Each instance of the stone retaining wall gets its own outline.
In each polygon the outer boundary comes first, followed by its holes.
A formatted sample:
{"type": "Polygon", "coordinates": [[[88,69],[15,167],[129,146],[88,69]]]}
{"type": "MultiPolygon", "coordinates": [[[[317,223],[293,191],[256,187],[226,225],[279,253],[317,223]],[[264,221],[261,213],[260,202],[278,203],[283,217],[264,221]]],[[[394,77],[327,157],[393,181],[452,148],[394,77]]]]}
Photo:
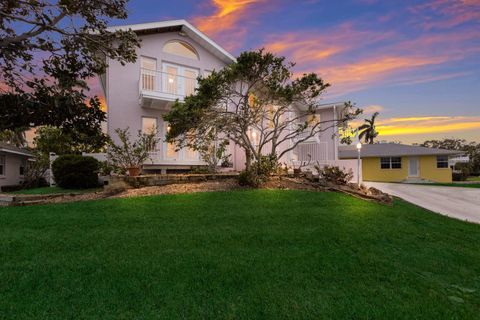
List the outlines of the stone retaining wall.
{"type": "Polygon", "coordinates": [[[200,182],[211,180],[218,180],[229,179],[238,177],[238,173],[221,173],[217,174],[175,174],[153,175],[145,175],[134,177],[127,176],[125,177],[111,177],[109,183],[114,183],[120,180],[126,182],[130,186],[134,188],[138,188],[150,186],[160,186],[179,183],[200,182]]]}
{"type": "Polygon", "coordinates": [[[51,199],[61,197],[65,194],[36,195],[23,195],[19,194],[15,195],[4,194],[0,194],[0,206],[17,206],[37,204],[41,204],[51,199]]]}

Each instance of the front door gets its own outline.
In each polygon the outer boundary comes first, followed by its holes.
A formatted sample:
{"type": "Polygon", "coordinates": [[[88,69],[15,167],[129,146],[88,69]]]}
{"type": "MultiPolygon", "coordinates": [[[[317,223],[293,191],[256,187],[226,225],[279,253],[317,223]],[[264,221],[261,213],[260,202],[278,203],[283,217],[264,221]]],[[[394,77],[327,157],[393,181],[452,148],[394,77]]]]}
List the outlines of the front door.
{"type": "Polygon", "coordinates": [[[417,157],[410,157],[409,160],[409,177],[418,177],[419,175],[419,158],[417,157]]]}

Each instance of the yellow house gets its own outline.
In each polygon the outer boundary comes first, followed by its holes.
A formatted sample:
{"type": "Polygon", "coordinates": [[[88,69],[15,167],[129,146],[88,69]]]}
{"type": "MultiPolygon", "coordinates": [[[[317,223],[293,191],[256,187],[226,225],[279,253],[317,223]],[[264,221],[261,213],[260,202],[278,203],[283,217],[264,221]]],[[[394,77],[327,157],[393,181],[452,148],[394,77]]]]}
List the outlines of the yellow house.
{"type": "MultiPolygon", "coordinates": [[[[452,182],[452,170],[449,166],[449,157],[461,154],[464,152],[399,144],[391,143],[381,143],[379,144],[368,144],[362,145],[360,152],[360,157],[362,161],[362,175],[364,181],[391,182],[435,182],[448,183],[452,182]]],[[[358,151],[356,146],[339,146],[339,159],[354,159],[358,157],[358,151]]]]}

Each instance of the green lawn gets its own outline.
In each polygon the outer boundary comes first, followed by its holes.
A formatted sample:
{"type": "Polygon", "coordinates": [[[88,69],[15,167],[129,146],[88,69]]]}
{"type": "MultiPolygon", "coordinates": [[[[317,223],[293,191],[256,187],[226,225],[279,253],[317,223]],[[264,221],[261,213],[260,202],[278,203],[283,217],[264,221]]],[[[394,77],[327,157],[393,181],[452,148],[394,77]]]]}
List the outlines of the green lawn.
{"type": "Polygon", "coordinates": [[[12,194],[17,194],[36,195],[49,194],[70,193],[85,193],[96,192],[101,190],[101,188],[85,189],[66,189],[59,187],[42,187],[40,188],[24,189],[12,192],[9,193],[12,194]]]}
{"type": "Polygon", "coordinates": [[[292,191],[260,190],[190,194],[109,200],[31,207],[0,208],[0,319],[173,319],[177,318],[222,319],[478,319],[480,307],[480,226],[451,219],[431,213],[402,201],[395,201],[393,207],[367,202],[341,194],[292,191]]]}
{"type": "Polygon", "coordinates": [[[471,176],[467,178],[467,181],[478,181],[480,184],[480,176],[471,176]]]}
{"type": "Polygon", "coordinates": [[[417,183],[421,185],[436,186],[440,186],[455,187],[474,188],[480,188],[480,183],[457,183],[417,183]]]}

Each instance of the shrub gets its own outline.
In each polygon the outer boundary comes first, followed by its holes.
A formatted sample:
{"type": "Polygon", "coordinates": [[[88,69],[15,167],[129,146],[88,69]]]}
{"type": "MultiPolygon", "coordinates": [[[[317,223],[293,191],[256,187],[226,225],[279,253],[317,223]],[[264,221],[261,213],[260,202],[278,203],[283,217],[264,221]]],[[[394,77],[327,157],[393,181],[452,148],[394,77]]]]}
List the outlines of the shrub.
{"type": "Polygon", "coordinates": [[[240,172],[238,176],[238,181],[239,185],[243,186],[247,186],[248,184],[248,171],[244,170],[245,171],[240,172]]]}
{"type": "Polygon", "coordinates": [[[98,176],[99,162],[95,159],[91,157],[86,157],[79,155],[65,155],[59,157],[53,162],[52,167],[53,174],[57,185],[63,188],[72,189],[82,189],[95,187],[99,185],[98,180],[98,176]]]}
{"type": "Polygon", "coordinates": [[[111,175],[111,173],[115,171],[116,168],[110,163],[107,161],[102,161],[100,162],[99,163],[99,174],[103,176],[107,176],[111,175]]]}
{"type": "Polygon", "coordinates": [[[277,171],[278,166],[278,162],[275,156],[261,156],[260,160],[253,163],[252,164],[249,170],[246,170],[240,173],[239,178],[239,184],[243,186],[259,187],[263,183],[267,181],[270,176],[277,171]]]}
{"type": "Polygon", "coordinates": [[[455,181],[464,181],[465,179],[463,178],[463,174],[460,172],[452,172],[452,180],[455,181]]]}
{"type": "Polygon", "coordinates": [[[191,174],[206,174],[210,173],[209,167],[207,166],[194,166],[196,167],[192,167],[190,171],[191,174]]]}
{"type": "Polygon", "coordinates": [[[454,169],[455,170],[452,175],[452,179],[455,181],[465,181],[470,175],[470,164],[468,163],[456,163],[454,169]]]}
{"type": "Polygon", "coordinates": [[[111,141],[110,142],[107,151],[107,158],[110,164],[114,167],[116,172],[125,172],[130,168],[140,168],[144,162],[150,158],[150,152],[154,150],[159,140],[157,137],[155,132],[145,133],[138,131],[136,140],[132,141],[129,128],[124,129],[116,129],[115,131],[119,138],[120,143],[118,145],[111,141]]]}
{"type": "Polygon", "coordinates": [[[48,186],[48,184],[45,178],[45,174],[49,167],[50,162],[48,154],[42,153],[35,151],[34,154],[34,161],[27,161],[27,163],[24,172],[24,181],[22,187],[26,189],[31,188],[36,188],[48,186]]]}
{"type": "Polygon", "coordinates": [[[337,166],[325,166],[321,169],[319,165],[316,165],[315,168],[319,173],[320,177],[323,179],[327,182],[333,183],[339,185],[345,185],[349,183],[353,178],[353,172],[350,168],[347,172],[341,169],[337,166]]]}

